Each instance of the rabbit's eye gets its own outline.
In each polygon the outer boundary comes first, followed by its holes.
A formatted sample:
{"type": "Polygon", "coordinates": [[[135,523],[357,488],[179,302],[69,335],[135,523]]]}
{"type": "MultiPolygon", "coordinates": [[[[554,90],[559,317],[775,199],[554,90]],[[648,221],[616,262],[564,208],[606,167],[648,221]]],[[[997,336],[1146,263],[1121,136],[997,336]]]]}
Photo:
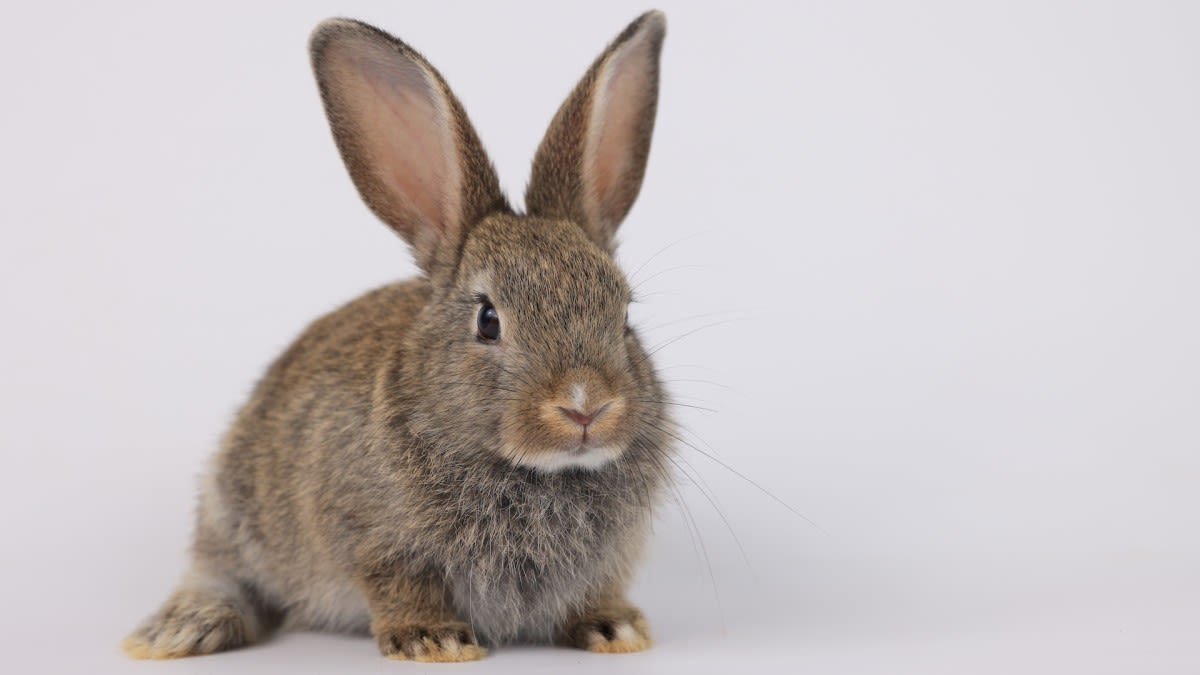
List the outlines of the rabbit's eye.
{"type": "Polygon", "coordinates": [[[478,335],[479,339],[486,341],[495,341],[499,339],[500,335],[500,320],[497,312],[490,302],[485,301],[479,311],[477,318],[478,335]]]}

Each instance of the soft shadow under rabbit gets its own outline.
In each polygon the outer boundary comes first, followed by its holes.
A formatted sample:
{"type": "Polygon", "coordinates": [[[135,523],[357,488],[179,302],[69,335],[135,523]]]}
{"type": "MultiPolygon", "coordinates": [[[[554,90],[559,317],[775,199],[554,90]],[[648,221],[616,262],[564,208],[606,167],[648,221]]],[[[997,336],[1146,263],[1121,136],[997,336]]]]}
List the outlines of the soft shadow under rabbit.
{"type": "Polygon", "coordinates": [[[654,124],[664,15],[651,11],[636,20],[602,53],[555,116],[535,158],[525,215],[514,213],[463,109],[435,69],[406,44],[369,25],[342,19],[324,21],[311,37],[312,62],[337,146],[366,204],[410,244],[424,276],[373,291],[313,323],[268,370],[227,435],[202,488],[191,569],[165,605],[124,641],[125,652],[140,658],[170,658],[225,650],[256,641],[279,619],[284,626],[373,632],[384,655],[405,660],[458,661],[481,658],[487,645],[512,641],[557,642],[603,652],[637,651],[650,646],[646,621],[624,594],[646,536],[653,508],[668,480],[672,432],[664,390],[626,318],[631,289],[613,261],[614,234],[639,193],[654,124]]]}

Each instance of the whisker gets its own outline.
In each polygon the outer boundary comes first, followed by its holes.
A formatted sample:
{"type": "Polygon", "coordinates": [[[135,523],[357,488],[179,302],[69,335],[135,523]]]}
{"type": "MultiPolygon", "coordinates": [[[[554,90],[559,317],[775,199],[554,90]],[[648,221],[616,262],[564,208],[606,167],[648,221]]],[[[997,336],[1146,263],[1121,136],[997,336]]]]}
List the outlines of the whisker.
{"type": "Polygon", "coordinates": [[[713,322],[695,328],[684,333],[659,344],[647,351],[639,361],[634,365],[639,365],[647,360],[662,349],[683,339],[703,330],[730,323],[734,320],[732,319],[727,319],[719,321],[713,322]]]}
{"type": "Polygon", "coordinates": [[[638,292],[634,299],[630,302],[639,303],[644,301],[648,298],[651,298],[657,296],[684,297],[688,294],[676,291],[658,290],[659,291],[642,292],[638,292]]]}
{"type": "Polygon", "coordinates": [[[692,404],[683,403],[672,400],[667,400],[640,398],[631,398],[630,400],[639,402],[652,403],[694,409],[709,413],[716,413],[720,411],[713,408],[692,404]]]}
{"type": "MultiPolygon", "coordinates": [[[[699,524],[683,496],[681,491],[675,481],[671,480],[670,473],[657,457],[653,457],[652,463],[674,496],[674,501],[680,508],[693,550],[707,572],[714,599],[723,628],[725,627],[723,605],[708,551],[703,539],[699,524]]],[[[685,473],[684,477],[695,484],[694,480],[685,473]]]]}
{"type": "Polygon", "coordinates": [[[700,232],[694,232],[683,237],[661,248],[653,254],[637,267],[633,272],[627,276],[632,281],[646,266],[660,255],[669,250],[682,243],[700,236],[709,234],[709,232],[702,231],[700,232]]]}
{"type": "MultiPolygon", "coordinates": [[[[708,312],[670,320],[665,322],[644,327],[648,331],[656,331],[669,326],[696,320],[718,316],[743,313],[743,310],[720,310],[718,311],[708,312]]],[[[749,317],[743,314],[742,316],[729,317],[732,319],[744,319],[749,317]]]]}
{"type": "Polygon", "coordinates": [[[706,365],[691,363],[682,363],[678,364],[673,364],[656,368],[656,371],[661,372],[672,370],[689,369],[705,371],[713,374],[722,375],[728,374],[724,372],[706,365]]]}
{"type": "MultiPolygon", "coordinates": [[[[697,488],[720,518],[736,544],[746,565],[753,572],[753,567],[744,547],[727,517],[716,501],[715,497],[701,475],[696,471],[698,481],[691,477],[687,470],[672,458],[668,457],[669,461],[677,467],[697,488]]],[[[680,460],[687,464],[686,460],[680,456],[680,460]]]]}
{"type": "Polygon", "coordinates": [[[700,384],[705,384],[724,389],[728,391],[735,391],[733,387],[709,380],[682,378],[673,378],[671,379],[663,379],[662,382],[669,384],[679,383],[700,384]]]}
{"type": "Polygon", "coordinates": [[[715,456],[702,450],[696,445],[688,441],[672,431],[656,424],[652,421],[646,420],[648,425],[669,436],[734,474],[783,507],[812,526],[826,536],[832,536],[816,523],[758,483],[715,456]]]}
{"type": "MultiPolygon", "coordinates": [[[[711,265],[688,264],[683,265],[679,265],[664,269],[632,284],[632,290],[636,295],[639,288],[644,284],[664,274],[671,272],[679,271],[687,269],[712,269],[711,265]]],[[[637,294],[641,297],[646,297],[639,294],[637,294]]]]}

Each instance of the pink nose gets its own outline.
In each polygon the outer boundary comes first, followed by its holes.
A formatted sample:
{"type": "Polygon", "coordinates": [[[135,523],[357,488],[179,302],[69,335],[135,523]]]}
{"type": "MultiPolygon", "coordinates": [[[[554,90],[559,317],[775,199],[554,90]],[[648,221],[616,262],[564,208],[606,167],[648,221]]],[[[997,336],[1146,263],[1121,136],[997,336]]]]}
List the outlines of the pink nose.
{"type": "Polygon", "coordinates": [[[595,411],[591,414],[586,414],[574,409],[565,408],[560,406],[559,409],[565,416],[578,425],[586,428],[593,421],[600,411],[595,411]]]}

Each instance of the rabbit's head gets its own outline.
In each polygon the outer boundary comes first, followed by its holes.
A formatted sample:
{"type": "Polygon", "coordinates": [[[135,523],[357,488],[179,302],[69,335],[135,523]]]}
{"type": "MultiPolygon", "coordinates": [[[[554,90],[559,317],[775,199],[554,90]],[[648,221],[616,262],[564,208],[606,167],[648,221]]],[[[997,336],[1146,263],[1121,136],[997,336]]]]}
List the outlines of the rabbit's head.
{"type": "Polygon", "coordinates": [[[500,190],[495,172],[463,109],[435,69],[407,45],[370,26],[347,20],[330,20],[317,27],[311,42],[314,69],[336,142],[355,184],[370,208],[409,243],[430,284],[430,295],[406,338],[404,358],[380,386],[392,416],[448,453],[478,454],[547,472],[569,469],[598,470],[631,452],[662,446],[669,431],[662,388],[626,319],[631,288],[613,260],[614,235],[640,190],[655,118],[659,55],[665,31],[664,15],[652,11],[633,22],[598,58],[557,113],[537,152],[526,196],[527,214],[515,214],[500,190]]]}

